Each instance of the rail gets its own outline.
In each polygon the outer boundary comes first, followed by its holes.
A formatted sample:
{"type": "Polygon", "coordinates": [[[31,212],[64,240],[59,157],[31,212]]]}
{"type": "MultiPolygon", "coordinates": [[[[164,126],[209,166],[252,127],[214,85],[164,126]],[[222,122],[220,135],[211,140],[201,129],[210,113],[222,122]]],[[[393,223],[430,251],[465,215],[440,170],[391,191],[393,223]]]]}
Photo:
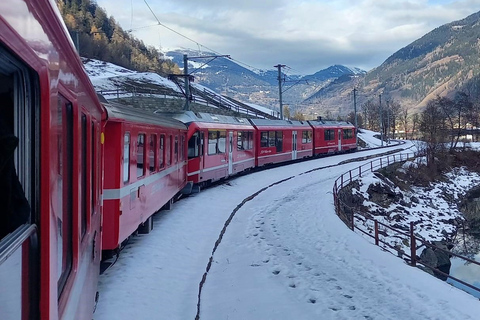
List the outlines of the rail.
{"type": "Polygon", "coordinates": [[[410,222],[410,224],[408,232],[394,228],[388,225],[370,217],[369,212],[362,212],[344,203],[339,195],[340,191],[348,185],[364,175],[370,173],[398,162],[414,159],[418,156],[412,152],[407,154],[397,154],[373,160],[368,163],[358,167],[343,174],[337,178],[334,184],[333,190],[335,210],[340,219],[353,231],[357,231],[372,239],[376,245],[393,254],[403,259],[412,266],[417,266],[417,263],[429,269],[436,275],[442,275],[443,277],[452,279],[465,286],[480,293],[480,288],[472,284],[451,275],[421,260],[417,253],[420,248],[427,247],[444,252],[451,257],[453,256],[467,263],[480,266],[479,262],[464,256],[455,253],[435,245],[420,237],[415,235],[414,222],[410,222]],[[388,237],[395,237],[399,239],[405,240],[404,243],[408,243],[410,248],[409,252],[404,252],[401,248],[393,246],[385,240],[388,237]],[[367,221],[373,224],[373,232],[363,226],[367,221]],[[356,224],[356,221],[362,221],[364,224],[356,224]]]}

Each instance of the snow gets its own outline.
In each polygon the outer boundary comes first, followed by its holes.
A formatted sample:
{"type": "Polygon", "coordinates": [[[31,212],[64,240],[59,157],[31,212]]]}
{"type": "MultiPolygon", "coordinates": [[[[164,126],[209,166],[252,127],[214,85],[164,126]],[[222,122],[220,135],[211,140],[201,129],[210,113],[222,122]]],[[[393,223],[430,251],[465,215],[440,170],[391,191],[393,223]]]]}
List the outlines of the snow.
{"type": "Polygon", "coordinates": [[[122,79],[127,79],[130,81],[136,81],[139,83],[151,83],[168,88],[177,92],[181,92],[175,83],[155,73],[145,72],[139,72],[130,70],[111,63],[105,62],[99,60],[82,58],[87,73],[92,83],[97,91],[108,91],[117,90],[119,86],[118,83],[122,79]]]}
{"type": "MultiPolygon", "coordinates": [[[[228,182],[177,202],[171,211],[162,211],[154,217],[154,228],[151,234],[134,237],[121,253],[118,261],[99,278],[100,299],[94,318],[98,320],[107,319],[195,319],[200,285],[211,255],[212,263],[201,294],[199,319],[477,319],[480,312],[480,305],[478,299],[416,268],[408,266],[404,261],[374,245],[349,229],[334,213],[332,190],[335,179],[343,173],[369,161],[350,162],[338,165],[343,160],[384,152],[388,149],[370,150],[301,162],[232,179],[228,182]],[[234,215],[212,257],[212,250],[232,212],[234,215]]],[[[402,148],[410,148],[413,143],[407,142],[402,148]]]]}

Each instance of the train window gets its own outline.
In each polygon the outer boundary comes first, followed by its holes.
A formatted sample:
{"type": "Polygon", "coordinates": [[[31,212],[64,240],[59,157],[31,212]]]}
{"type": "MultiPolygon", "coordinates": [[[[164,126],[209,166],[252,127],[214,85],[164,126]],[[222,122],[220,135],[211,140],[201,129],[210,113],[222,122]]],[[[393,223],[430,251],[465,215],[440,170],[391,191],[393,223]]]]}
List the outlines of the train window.
{"type": "Polygon", "coordinates": [[[349,139],[353,138],[353,130],[351,129],[343,129],[343,139],[349,139]]]}
{"type": "Polygon", "coordinates": [[[218,140],[218,153],[225,153],[226,151],[226,131],[219,131],[218,140]]]}
{"type": "Polygon", "coordinates": [[[185,157],[185,152],[184,154],[185,146],[185,136],[182,135],[181,137],[180,146],[180,161],[184,161],[185,157]]]}
{"type": "Polygon", "coordinates": [[[276,131],[275,134],[275,140],[276,152],[282,152],[283,150],[283,132],[281,131],[276,131]]]}
{"type": "Polygon", "coordinates": [[[144,164],[145,150],[145,134],[138,134],[137,139],[136,149],[137,169],[137,178],[141,177],[145,175],[145,168],[144,164]]]}
{"type": "Polygon", "coordinates": [[[149,172],[151,173],[155,171],[155,166],[156,160],[157,154],[156,156],[157,150],[157,146],[156,148],[157,140],[157,136],[152,134],[152,135],[149,136],[149,148],[148,152],[149,172]]]}
{"type": "Polygon", "coordinates": [[[200,132],[200,140],[199,144],[200,152],[199,151],[200,156],[203,156],[204,154],[204,132],[200,132]]]}
{"type": "Polygon", "coordinates": [[[124,183],[128,183],[130,179],[130,133],[126,132],[124,136],[124,141],[123,162],[123,181],[124,183]]]}
{"type": "Polygon", "coordinates": [[[80,218],[81,230],[81,234],[82,238],[85,234],[87,229],[87,119],[86,115],[82,113],[81,118],[81,166],[81,185],[80,190],[81,208],[80,212],[81,216],[80,218]]]}
{"type": "Polygon", "coordinates": [[[174,151],[173,163],[177,163],[178,161],[178,136],[175,136],[174,151]]]}
{"type": "Polygon", "coordinates": [[[302,131],[302,143],[310,143],[312,140],[312,132],[310,131],[302,131]]]}
{"type": "Polygon", "coordinates": [[[324,140],[327,141],[335,140],[335,130],[331,129],[326,129],[324,132],[324,140]]]}
{"type": "Polygon", "coordinates": [[[72,192],[73,176],[73,108],[71,103],[63,97],[59,95],[58,102],[58,106],[53,118],[53,122],[52,139],[56,146],[57,177],[55,187],[58,189],[53,193],[57,195],[53,210],[55,211],[57,232],[58,275],[57,279],[58,289],[58,294],[60,295],[65,285],[67,279],[72,269],[73,259],[73,244],[72,240],[73,234],[73,196],[72,192]]]}
{"type": "Polygon", "coordinates": [[[96,198],[96,193],[98,189],[98,185],[96,179],[96,167],[98,167],[94,164],[97,163],[96,160],[96,147],[95,149],[96,143],[96,131],[95,124],[92,120],[91,125],[91,179],[91,183],[93,187],[94,188],[90,188],[91,196],[91,215],[93,215],[95,210],[96,198]]]}
{"type": "Polygon", "coordinates": [[[208,155],[213,155],[217,153],[218,131],[208,131],[208,155]]]}
{"type": "Polygon", "coordinates": [[[191,137],[188,142],[188,148],[187,153],[188,159],[199,157],[200,153],[200,147],[201,145],[199,132],[197,130],[191,137]]]}
{"type": "Polygon", "coordinates": [[[38,127],[34,118],[39,119],[39,112],[40,108],[35,106],[38,90],[38,79],[29,69],[0,47],[0,137],[3,142],[0,154],[0,182],[2,210],[0,214],[0,240],[23,224],[31,222],[30,215],[30,203],[38,203],[34,200],[38,196],[39,188],[33,188],[39,181],[38,169],[39,159],[38,145],[39,140],[38,127]]]}
{"type": "Polygon", "coordinates": [[[249,150],[253,148],[253,132],[245,131],[247,132],[238,132],[237,135],[237,150],[249,150]]]}
{"type": "Polygon", "coordinates": [[[237,131],[237,150],[244,150],[244,141],[243,132],[239,131],[238,133],[237,131]]]}
{"type": "Polygon", "coordinates": [[[274,131],[270,131],[269,134],[269,145],[267,146],[272,147],[276,145],[276,132],[274,131]]]}
{"type": "Polygon", "coordinates": [[[171,165],[171,159],[172,141],[172,137],[171,135],[167,137],[166,143],[165,147],[166,146],[165,156],[166,160],[166,165],[169,166],[171,165]]]}
{"type": "Polygon", "coordinates": [[[269,136],[268,132],[264,132],[266,131],[262,132],[261,133],[261,147],[267,147],[269,146],[268,142],[268,138],[269,136]]]}
{"type": "Polygon", "coordinates": [[[159,169],[164,168],[165,164],[165,135],[161,134],[163,135],[160,135],[159,146],[158,159],[159,157],[159,169]]]}

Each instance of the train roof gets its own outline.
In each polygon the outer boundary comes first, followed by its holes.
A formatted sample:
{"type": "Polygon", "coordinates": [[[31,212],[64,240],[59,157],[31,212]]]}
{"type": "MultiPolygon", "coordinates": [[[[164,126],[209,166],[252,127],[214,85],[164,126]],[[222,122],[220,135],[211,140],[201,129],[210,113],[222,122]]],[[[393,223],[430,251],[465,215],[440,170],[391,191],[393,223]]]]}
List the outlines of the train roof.
{"type": "Polygon", "coordinates": [[[165,127],[181,129],[185,130],[187,129],[186,125],[179,121],[171,117],[163,115],[157,114],[140,109],[127,106],[117,103],[110,102],[104,99],[102,101],[108,115],[107,120],[107,124],[109,120],[110,121],[127,122],[131,122],[143,124],[156,125],[165,127]]]}
{"type": "Polygon", "coordinates": [[[245,125],[250,126],[249,121],[245,118],[233,116],[212,114],[208,113],[197,112],[189,111],[185,111],[181,113],[176,113],[172,115],[172,117],[188,125],[193,122],[215,123],[222,124],[226,124],[245,125]]]}
{"type": "Polygon", "coordinates": [[[318,119],[316,120],[308,120],[307,122],[311,125],[315,127],[345,127],[354,128],[354,125],[349,122],[345,121],[329,120],[318,119]]]}
{"type": "Polygon", "coordinates": [[[268,126],[289,127],[306,127],[310,128],[310,125],[306,122],[308,121],[288,120],[283,120],[277,119],[279,120],[265,119],[249,119],[249,121],[253,124],[251,125],[260,126],[268,126]]]}

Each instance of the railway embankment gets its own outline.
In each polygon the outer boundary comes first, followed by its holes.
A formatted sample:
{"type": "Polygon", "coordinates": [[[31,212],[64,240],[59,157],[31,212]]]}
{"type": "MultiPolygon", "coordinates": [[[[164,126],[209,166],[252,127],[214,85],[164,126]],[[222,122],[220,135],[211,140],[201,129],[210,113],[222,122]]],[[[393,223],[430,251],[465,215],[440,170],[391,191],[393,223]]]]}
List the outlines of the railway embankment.
{"type": "MultiPolygon", "coordinates": [[[[416,260],[419,267],[445,281],[451,276],[452,257],[457,254],[474,259],[480,252],[480,171],[478,152],[469,151],[463,154],[451,154],[446,160],[441,171],[433,174],[431,168],[427,167],[423,157],[393,163],[377,170],[372,174],[360,176],[338,190],[337,213],[352,229],[361,230],[361,234],[371,234],[377,244],[384,243],[390,250],[414,265],[416,260]],[[412,246],[412,241],[421,243],[412,246]]],[[[476,267],[475,273],[480,275],[480,268],[476,267]]]]}

